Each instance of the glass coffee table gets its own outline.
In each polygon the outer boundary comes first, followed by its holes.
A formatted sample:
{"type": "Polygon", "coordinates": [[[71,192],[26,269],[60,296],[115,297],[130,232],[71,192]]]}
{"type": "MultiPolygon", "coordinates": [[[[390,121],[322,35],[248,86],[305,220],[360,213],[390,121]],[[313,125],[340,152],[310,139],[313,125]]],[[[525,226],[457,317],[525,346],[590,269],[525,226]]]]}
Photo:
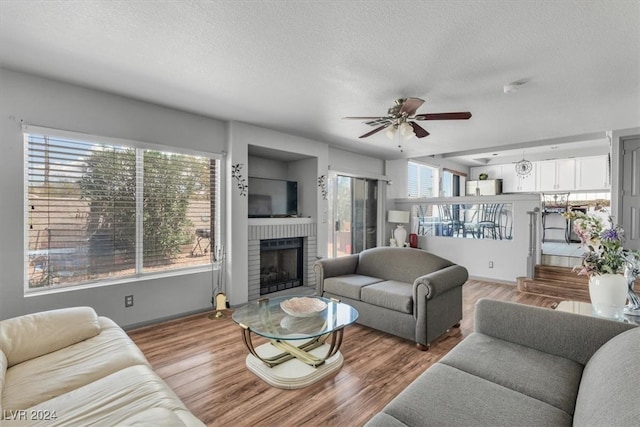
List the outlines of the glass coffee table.
{"type": "Polygon", "coordinates": [[[338,371],[343,363],[343,358],[339,350],[343,340],[344,328],[357,320],[358,314],[356,309],[337,300],[318,297],[287,297],[264,298],[241,307],[234,311],[232,318],[240,326],[243,340],[249,352],[246,359],[248,369],[272,386],[287,389],[292,389],[306,387],[338,371]],[[252,334],[268,339],[267,343],[254,347],[252,334]]]}
{"type": "Polygon", "coordinates": [[[575,301],[561,301],[555,309],[560,311],[589,316],[604,318],[609,320],[638,325],[640,326],[640,317],[631,315],[621,314],[620,317],[612,318],[598,316],[595,312],[593,307],[590,303],[575,301]]]}

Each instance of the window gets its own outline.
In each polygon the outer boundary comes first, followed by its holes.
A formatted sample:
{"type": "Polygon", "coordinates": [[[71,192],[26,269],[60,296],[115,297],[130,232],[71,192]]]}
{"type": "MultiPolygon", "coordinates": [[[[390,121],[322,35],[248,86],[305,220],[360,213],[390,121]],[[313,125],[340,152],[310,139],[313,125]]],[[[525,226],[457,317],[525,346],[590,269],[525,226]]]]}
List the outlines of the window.
{"type": "Polygon", "coordinates": [[[408,197],[436,197],[438,194],[439,179],[438,174],[438,170],[439,169],[416,162],[408,161],[408,197]]]}
{"type": "Polygon", "coordinates": [[[100,138],[37,129],[38,133],[30,127],[25,135],[26,163],[25,199],[26,203],[26,291],[36,291],[44,288],[74,286],[105,281],[124,280],[141,275],[211,265],[211,247],[216,247],[219,176],[219,159],[206,156],[155,150],[134,142],[104,140],[100,138]]]}
{"type": "Polygon", "coordinates": [[[463,196],[465,191],[466,174],[448,169],[443,169],[442,178],[442,193],[444,197],[463,196]]]}

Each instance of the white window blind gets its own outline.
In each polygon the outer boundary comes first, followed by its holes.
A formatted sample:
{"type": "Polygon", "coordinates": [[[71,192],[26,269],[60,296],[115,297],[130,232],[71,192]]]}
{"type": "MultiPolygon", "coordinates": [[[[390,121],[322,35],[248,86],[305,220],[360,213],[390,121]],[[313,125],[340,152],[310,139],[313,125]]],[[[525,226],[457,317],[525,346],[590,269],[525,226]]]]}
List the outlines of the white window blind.
{"type": "Polygon", "coordinates": [[[27,207],[26,252],[27,290],[37,290],[42,288],[80,285],[106,280],[120,280],[145,274],[202,266],[211,263],[211,249],[215,244],[219,161],[213,158],[138,147],[134,144],[113,144],[42,134],[26,133],[26,201],[27,207]]]}
{"type": "Polygon", "coordinates": [[[409,161],[408,164],[408,197],[433,197],[437,195],[438,183],[438,169],[433,167],[418,163],[409,161]]]}

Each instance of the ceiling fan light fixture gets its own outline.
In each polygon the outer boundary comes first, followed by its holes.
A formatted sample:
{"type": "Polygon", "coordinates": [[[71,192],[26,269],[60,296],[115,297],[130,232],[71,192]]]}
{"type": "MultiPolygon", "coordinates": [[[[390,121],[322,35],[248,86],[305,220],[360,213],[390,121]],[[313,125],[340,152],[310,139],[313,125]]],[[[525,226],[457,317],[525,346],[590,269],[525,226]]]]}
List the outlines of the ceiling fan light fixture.
{"type": "Polygon", "coordinates": [[[429,136],[429,132],[417,123],[417,121],[438,120],[468,120],[471,116],[471,112],[454,112],[442,113],[416,114],[417,109],[424,103],[424,100],[417,98],[400,98],[395,101],[395,105],[388,110],[387,116],[343,117],[345,119],[368,120],[364,123],[376,128],[359,136],[360,139],[369,137],[384,130],[387,137],[392,141],[399,130],[400,132],[399,139],[409,139],[415,137],[420,139],[429,136]]]}
{"type": "Polygon", "coordinates": [[[415,136],[415,133],[413,128],[409,123],[405,121],[400,126],[400,132],[402,136],[406,139],[409,139],[415,136]]]}
{"type": "Polygon", "coordinates": [[[390,125],[385,132],[386,136],[390,139],[392,140],[394,137],[397,130],[397,126],[395,125],[390,125]]]}

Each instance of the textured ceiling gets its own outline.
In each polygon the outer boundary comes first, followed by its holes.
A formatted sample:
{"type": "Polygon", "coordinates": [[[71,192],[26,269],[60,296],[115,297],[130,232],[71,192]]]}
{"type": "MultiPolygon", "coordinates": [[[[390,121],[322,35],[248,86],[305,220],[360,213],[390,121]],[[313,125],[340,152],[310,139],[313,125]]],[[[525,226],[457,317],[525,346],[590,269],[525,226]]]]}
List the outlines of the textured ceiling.
{"type": "Polygon", "coordinates": [[[640,1],[612,0],[568,1],[241,1],[5,1],[0,1],[0,66],[66,81],[217,118],[242,121],[326,142],[340,148],[385,158],[414,157],[504,146],[640,126],[640,1]],[[419,97],[427,100],[418,113],[472,111],[473,117],[467,121],[422,122],[431,136],[403,142],[403,154],[382,132],[364,140],[356,138],[372,128],[360,122],[340,119],[348,115],[384,115],[397,97],[419,97]],[[528,81],[516,94],[503,94],[504,84],[523,79],[528,81]]]}

